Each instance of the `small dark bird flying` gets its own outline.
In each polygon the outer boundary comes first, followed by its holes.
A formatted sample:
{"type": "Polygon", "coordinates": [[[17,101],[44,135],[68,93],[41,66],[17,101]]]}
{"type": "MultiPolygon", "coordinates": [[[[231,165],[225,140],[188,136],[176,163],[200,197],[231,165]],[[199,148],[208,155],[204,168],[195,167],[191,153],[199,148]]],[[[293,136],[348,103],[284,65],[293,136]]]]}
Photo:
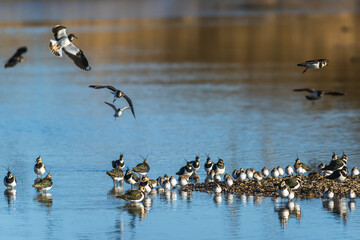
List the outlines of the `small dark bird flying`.
{"type": "Polygon", "coordinates": [[[21,55],[27,52],[27,47],[25,46],[18,48],[16,52],[7,62],[4,67],[6,68],[13,67],[19,62],[20,62],[24,61],[24,57],[21,55]]]}

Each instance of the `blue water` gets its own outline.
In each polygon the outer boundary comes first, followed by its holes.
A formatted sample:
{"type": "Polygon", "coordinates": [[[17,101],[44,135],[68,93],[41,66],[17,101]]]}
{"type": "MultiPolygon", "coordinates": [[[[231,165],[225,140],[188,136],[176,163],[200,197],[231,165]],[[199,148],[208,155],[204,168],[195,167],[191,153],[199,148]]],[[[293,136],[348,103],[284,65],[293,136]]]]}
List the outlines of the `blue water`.
{"type": "MultiPolygon", "coordinates": [[[[25,55],[26,61],[11,69],[0,68],[0,153],[2,166],[9,167],[18,180],[16,196],[5,194],[0,207],[0,235],[17,239],[62,239],[66,238],[87,239],[182,239],[186,238],[211,239],[253,239],[357,238],[360,218],[358,207],[347,200],[335,201],[333,209],[325,209],[327,203],[319,199],[294,201],[300,209],[281,221],[278,211],[284,211],[285,202],[266,197],[226,196],[195,192],[186,195],[173,189],[171,193],[150,195],[143,205],[132,207],[115,197],[130,188],[126,185],[114,194],[112,180],[104,173],[111,169],[111,162],[124,152],[126,166],[132,168],[147,155],[151,169],[148,175],[154,179],[165,174],[174,175],[188,161],[199,155],[203,166],[206,152],[215,162],[219,156],[224,160],[228,174],[239,167],[260,169],[293,164],[296,156],[311,166],[330,161],[331,150],[349,155],[349,168],[359,166],[360,112],[357,64],[349,60],[356,53],[352,37],[357,32],[351,20],[342,20],[341,15],[334,14],[330,20],[325,13],[304,20],[301,16],[284,16],[273,13],[250,17],[231,13],[232,18],[215,16],[206,18],[198,17],[209,14],[198,9],[199,15],[191,11],[190,18],[171,18],[167,15],[155,15],[160,18],[144,20],[139,12],[128,13],[134,20],[127,20],[111,11],[108,15],[95,11],[94,22],[67,22],[68,31],[77,33],[79,39],[74,43],[84,51],[93,69],[90,73],[80,70],[65,56],[61,59],[51,55],[47,47],[52,28],[62,16],[41,16],[30,10],[22,19],[15,16],[0,21],[0,55],[4,63],[19,46],[27,45],[29,50],[25,55]],[[114,98],[107,91],[87,88],[91,84],[108,84],[118,87],[133,100],[136,116],[136,121],[127,109],[119,119],[114,120],[112,109],[103,103],[114,98]],[[35,159],[40,155],[53,177],[54,187],[45,195],[40,195],[31,186],[36,176],[33,171],[35,159]],[[292,89],[301,87],[336,89],[347,92],[345,97],[326,96],[314,104],[307,101],[302,93],[293,93],[292,89]],[[324,56],[330,59],[330,65],[324,69],[303,74],[297,63],[301,61],[324,56]],[[299,38],[311,30],[310,39],[316,47],[299,38]],[[348,33],[339,34],[342,25],[350,27],[348,33]],[[313,29],[307,30],[315,18],[318,24],[313,29]],[[327,35],[325,43],[320,31],[327,35]]],[[[89,16],[88,11],[78,16],[68,11],[69,19],[83,20],[89,16]]],[[[35,5],[18,3],[0,9],[0,17],[8,7],[35,5]]],[[[127,104],[124,99],[118,99],[114,105],[123,107],[127,104]]],[[[38,3],[45,9],[53,9],[53,4],[38,3]]],[[[149,9],[145,8],[143,17],[152,16],[149,9]]],[[[201,180],[205,179],[205,170],[199,169],[201,180]]],[[[94,11],[99,8],[91,3],[89,8],[94,11]]],[[[186,12],[179,11],[176,15],[187,16],[186,12]]],[[[108,9],[112,2],[107,2],[103,9],[108,9]]],[[[64,8],[74,6],[70,3],[64,3],[64,8]]]]}

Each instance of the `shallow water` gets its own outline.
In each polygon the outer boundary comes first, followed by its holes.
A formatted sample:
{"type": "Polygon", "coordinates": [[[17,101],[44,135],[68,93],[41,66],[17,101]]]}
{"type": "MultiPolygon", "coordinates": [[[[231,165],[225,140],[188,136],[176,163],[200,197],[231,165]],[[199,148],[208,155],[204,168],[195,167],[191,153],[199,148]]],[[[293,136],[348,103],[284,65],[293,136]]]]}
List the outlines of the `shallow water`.
{"type": "MultiPolygon", "coordinates": [[[[229,174],[235,168],[256,168],[292,165],[296,157],[312,166],[330,160],[331,150],[349,155],[349,168],[359,165],[360,152],[358,148],[360,123],[358,37],[356,26],[359,16],[351,9],[353,1],[346,1],[339,10],[335,1],[328,5],[327,11],[317,11],[315,6],[271,6],[267,9],[243,9],[241,4],[234,9],[231,1],[222,6],[212,5],[202,8],[185,1],[179,10],[151,12],[151,8],[139,5],[144,9],[142,13],[133,10],[122,16],[108,9],[112,6],[126,7],[110,1],[103,5],[103,14],[95,2],[89,4],[80,16],[67,10],[66,17],[57,15],[55,3],[39,2],[50,13],[43,15],[28,10],[23,16],[20,11],[30,3],[19,2],[0,2],[0,53],[4,63],[18,46],[27,45],[26,61],[11,69],[0,69],[0,154],[3,166],[8,167],[18,177],[17,196],[4,195],[0,213],[0,229],[3,236],[62,239],[67,238],[105,238],[134,239],[183,238],[189,235],[201,239],[229,239],[254,237],[258,239],[290,238],[356,238],[360,219],[358,207],[346,200],[335,202],[333,211],[324,207],[327,203],[317,199],[307,200],[295,199],[295,203],[300,205],[301,215],[292,214],[288,220],[280,221],[278,211],[286,204],[267,198],[221,195],[221,202],[211,194],[195,192],[191,195],[183,196],[175,189],[168,195],[157,194],[151,196],[151,206],[126,207],[127,203],[116,198],[112,192],[112,182],[105,172],[111,169],[111,162],[123,151],[127,167],[131,168],[142,161],[140,155],[147,156],[151,167],[149,177],[155,178],[166,173],[172,176],[189,160],[199,154],[203,166],[206,152],[214,159],[223,158],[229,174]],[[92,72],[84,72],[75,67],[68,58],[58,59],[50,54],[46,45],[51,37],[51,27],[59,22],[78,35],[76,43],[84,52],[93,68],[92,72]],[[91,84],[110,84],[119,88],[133,99],[137,120],[126,110],[120,119],[114,120],[112,109],[102,102],[113,100],[108,91],[87,88],[91,84]],[[45,195],[39,195],[31,186],[35,177],[32,168],[39,153],[53,176],[55,186],[45,195]],[[305,87],[345,91],[346,97],[327,96],[313,104],[307,101],[302,93],[294,93],[291,89],[305,87]],[[329,67],[315,71],[308,70],[304,75],[296,64],[301,61],[323,57],[330,59],[329,67]],[[7,15],[9,8],[19,14],[7,15]]],[[[63,3],[70,9],[75,4],[81,5],[81,1],[63,3]]],[[[125,106],[125,99],[118,99],[115,106],[125,106]]],[[[200,169],[200,178],[205,179],[205,171],[200,169]]]]}

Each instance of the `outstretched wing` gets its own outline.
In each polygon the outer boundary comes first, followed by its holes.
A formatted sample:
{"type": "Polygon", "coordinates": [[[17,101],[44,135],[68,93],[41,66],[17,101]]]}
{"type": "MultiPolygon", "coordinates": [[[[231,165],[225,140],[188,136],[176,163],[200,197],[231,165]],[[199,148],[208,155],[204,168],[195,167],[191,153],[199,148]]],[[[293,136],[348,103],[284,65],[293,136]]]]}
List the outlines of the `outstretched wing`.
{"type": "Polygon", "coordinates": [[[57,41],[62,38],[65,37],[67,37],[66,31],[66,27],[60,25],[56,25],[56,26],[52,28],[52,31],[54,35],[56,41],[57,41]]]}
{"type": "Polygon", "coordinates": [[[131,109],[132,108],[128,106],[121,109],[121,111],[123,111],[127,109],[131,109]]]}
{"type": "Polygon", "coordinates": [[[106,88],[114,92],[118,91],[117,90],[117,89],[109,85],[89,85],[90,88],[99,89],[106,88]]]}
{"type": "Polygon", "coordinates": [[[134,117],[135,118],[136,118],[133,106],[132,101],[127,95],[123,94],[124,99],[125,98],[129,105],[131,109],[132,113],[134,117]]]}
{"type": "Polygon", "coordinates": [[[18,48],[16,52],[13,56],[14,57],[20,57],[22,54],[27,52],[27,47],[25,46],[18,48]]]}
{"type": "Polygon", "coordinates": [[[85,56],[81,50],[74,45],[75,44],[70,43],[70,44],[63,48],[63,50],[67,56],[73,60],[75,64],[76,65],[80,68],[86,71],[90,71],[91,69],[91,68],[85,56]]]}
{"type": "Polygon", "coordinates": [[[337,96],[342,96],[346,94],[344,92],[332,91],[325,91],[325,95],[326,94],[337,96]]]}
{"type": "Polygon", "coordinates": [[[112,104],[107,102],[103,102],[110,106],[115,110],[113,111],[117,111],[116,107],[112,104]]]}
{"type": "Polygon", "coordinates": [[[301,91],[306,91],[312,93],[316,91],[315,89],[307,88],[302,88],[300,89],[293,89],[293,91],[298,91],[296,92],[301,91]]]}

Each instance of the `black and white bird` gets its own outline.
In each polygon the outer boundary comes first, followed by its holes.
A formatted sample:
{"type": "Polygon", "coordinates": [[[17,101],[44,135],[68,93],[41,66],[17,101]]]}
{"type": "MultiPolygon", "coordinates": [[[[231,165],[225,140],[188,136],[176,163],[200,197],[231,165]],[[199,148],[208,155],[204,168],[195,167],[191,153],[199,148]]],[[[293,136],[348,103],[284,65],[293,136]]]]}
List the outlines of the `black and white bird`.
{"type": "Polygon", "coordinates": [[[329,61],[326,59],[318,59],[316,60],[312,60],[306,61],[302,63],[297,64],[297,66],[301,66],[305,67],[305,70],[303,72],[304,74],[307,70],[308,69],[319,69],[323,67],[327,66],[329,61]]]}
{"type": "Polygon", "coordinates": [[[90,88],[99,89],[105,88],[109,89],[114,96],[113,103],[119,98],[124,97],[125,99],[128,103],[131,108],[132,113],[135,119],[136,118],[132,101],[125,93],[120,90],[119,90],[112,86],[108,85],[91,85],[89,86],[90,88]]]}
{"type": "Polygon", "coordinates": [[[187,162],[186,166],[180,168],[180,170],[175,174],[181,176],[186,176],[188,179],[193,173],[193,166],[192,162],[187,162]]]}
{"type": "Polygon", "coordinates": [[[331,91],[319,90],[308,88],[301,88],[299,89],[294,89],[292,90],[298,92],[302,91],[306,91],[310,93],[312,94],[310,94],[305,96],[306,99],[311,100],[317,100],[321,98],[321,97],[325,95],[342,96],[346,94],[343,92],[335,91],[331,91]]]}
{"type": "Polygon", "coordinates": [[[132,108],[128,106],[123,108],[116,108],[113,104],[106,102],[105,103],[111,107],[112,107],[115,112],[115,114],[113,115],[115,118],[116,121],[116,118],[121,116],[123,111],[127,109],[131,109],[132,108]]]}
{"type": "Polygon", "coordinates": [[[4,179],[4,185],[8,188],[12,189],[16,186],[17,182],[17,180],[15,176],[8,170],[8,172],[4,179]]]}
{"type": "Polygon", "coordinates": [[[20,62],[24,61],[24,57],[21,55],[27,52],[27,47],[25,46],[18,48],[14,55],[7,61],[4,67],[6,68],[13,67],[19,62],[20,62]]]}
{"type": "Polygon", "coordinates": [[[91,69],[90,65],[89,65],[88,61],[82,51],[71,42],[76,38],[77,39],[75,35],[71,33],[72,34],[67,35],[66,31],[66,27],[59,25],[57,25],[51,29],[54,35],[55,39],[56,40],[50,40],[49,45],[50,50],[55,56],[62,57],[62,51],[70,58],[74,61],[75,65],[82,69],[86,71],[90,71],[91,69]]]}

